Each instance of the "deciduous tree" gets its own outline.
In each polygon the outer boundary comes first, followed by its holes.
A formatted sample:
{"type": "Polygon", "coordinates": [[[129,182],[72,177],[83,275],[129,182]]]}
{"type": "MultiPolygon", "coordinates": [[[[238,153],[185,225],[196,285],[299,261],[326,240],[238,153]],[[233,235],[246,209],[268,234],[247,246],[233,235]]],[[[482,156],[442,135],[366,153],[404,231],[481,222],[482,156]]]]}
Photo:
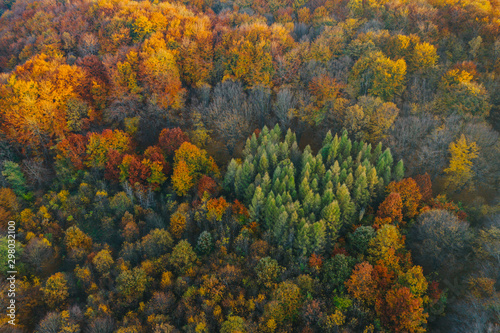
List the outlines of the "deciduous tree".
{"type": "Polygon", "coordinates": [[[174,247],[169,259],[169,263],[173,266],[178,273],[183,274],[188,273],[195,266],[197,259],[196,254],[192,248],[191,244],[184,240],[182,240],[174,247]]]}
{"type": "Polygon", "coordinates": [[[351,295],[355,298],[364,302],[367,304],[374,304],[377,291],[377,285],[376,281],[372,277],[373,270],[373,266],[367,262],[363,262],[356,265],[351,276],[349,280],[345,282],[347,289],[351,295]]]}
{"type": "Polygon", "coordinates": [[[378,301],[376,307],[377,311],[381,317],[384,324],[396,332],[425,332],[425,328],[423,327],[427,322],[428,314],[424,312],[423,303],[423,299],[412,294],[409,288],[405,287],[391,289],[387,294],[384,301],[378,301]]]}
{"type": "Polygon", "coordinates": [[[73,226],[66,230],[65,234],[64,241],[69,257],[73,259],[78,261],[82,259],[87,255],[91,248],[92,244],[92,239],[77,227],[73,226]]]}
{"type": "Polygon", "coordinates": [[[447,185],[450,190],[457,190],[462,188],[469,183],[474,176],[474,173],[472,169],[473,163],[473,159],[477,158],[479,150],[475,142],[468,143],[466,137],[462,134],[460,138],[455,142],[451,142],[449,149],[451,155],[449,167],[444,170],[447,175],[447,185]]]}
{"type": "Polygon", "coordinates": [[[58,272],[48,278],[43,289],[44,299],[47,305],[51,308],[56,308],[60,306],[63,306],[69,296],[68,285],[67,279],[63,273],[58,272]]]}
{"type": "Polygon", "coordinates": [[[380,52],[372,52],[357,61],[353,67],[350,76],[350,82],[355,90],[356,96],[370,94],[381,98],[385,101],[391,101],[396,96],[401,94],[405,88],[406,71],[407,67],[404,59],[393,61],[385,56],[380,52]]]}
{"type": "Polygon", "coordinates": [[[402,201],[403,207],[403,213],[404,217],[409,219],[413,218],[417,215],[419,206],[422,196],[416,183],[412,178],[406,178],[401,181],[397,182],[391,182],[387,187],[387,191],[390,193],[394,192],[399,194],[402,201]]]}
{"type": "Polygon", "coordinates": [[[159,145],[163,150],[167,156],[173,156],[174,152],[185,142],[190,142],[188,137],[178,126],[177,128],[167,129],[163,129],[160,134],[158,139],[159,145]]]}
{"type": "Polygon", "coordinates": [[[389,218],[400,223],[402,222],[403,215],[402,213],[403,205],[400,194],[396,192],[391,192],[386,198],[379,206],[377,213],[377,216],[381,218],[389,218]]]}

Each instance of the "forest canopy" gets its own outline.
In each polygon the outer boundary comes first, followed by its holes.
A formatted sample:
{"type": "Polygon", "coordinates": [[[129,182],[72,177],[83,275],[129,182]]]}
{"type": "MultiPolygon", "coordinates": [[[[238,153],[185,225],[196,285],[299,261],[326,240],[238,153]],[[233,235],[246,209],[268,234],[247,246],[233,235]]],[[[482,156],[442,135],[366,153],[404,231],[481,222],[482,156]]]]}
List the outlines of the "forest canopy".
{"type": "Polygon", "coordinates": [[[133,0],[4,0],[0,6],[0,306],[9,305],[8,261],[15,248],[17,276],[15,327],[5,315],[0,316],[1,332],[141,333],[146,332],[497,332],[500,326],[500,218],[499,211],[500,149],[500,2],[484,0],[254,0],[139,1],[133,0]],[[15,221],[15,243],[9,242],[9,221],[15,221]]]}

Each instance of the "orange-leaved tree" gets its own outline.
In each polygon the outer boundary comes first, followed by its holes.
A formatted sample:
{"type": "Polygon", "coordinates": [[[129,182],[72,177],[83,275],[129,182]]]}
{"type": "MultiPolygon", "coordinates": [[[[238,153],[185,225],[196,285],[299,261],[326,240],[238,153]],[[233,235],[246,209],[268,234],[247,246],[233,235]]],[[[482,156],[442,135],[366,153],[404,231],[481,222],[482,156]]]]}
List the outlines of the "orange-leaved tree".
{"type": "Polygon", "coordinates": [[[49,144],[53,139],[62,138],[71,130],[70,121],[70,114],[75,111],[72,116],[74,121],[78,122],[87,116],[88,108],[81,100],[77,92],[80,80],[83,75],[82,70],[75,66],[66,65],[62,58],[50,58],[43,53],[32,58],[23,65],[16,68],[8,77],[6,83],[0,85],[0,121],[3,125],[0,130],[6,137],[23,145],[35,148],[49,144]],[[67,104],[71,101],[81,101],[74,104],[67,104]],[[75,110],[74,105],[78,105],[75,110]]]}
{"type": "Polygon", "coordinates": [[[419,188],[417,184],[414,179],[410,178],[406,178],[398,182],[392,182],[388,185],[387,190],[389,193],[394,192],[399,194],[401,198],[403,206],[403,213],[404,217],[410,219],[415,217],[418,212],[418,208],[422,198],[419,188]]]}
{"type": "Polygon", "coordinates": [[[377,288],[376,290],[377,285],[375,280],[373,278],[373,266],[367,262],[363,262],[356,265],[350,278],[345,284],[350,294],[356,299],[366,302],[366,304],[374,304],[377,288]]]}
{"type": "Polygon", "coordinates": [[[384,325],[391,328],[393,332],[401,332],[422,333],[426,331],[423,326],[427,321],[428,314],[424,312],[423,303],[423,299],[411,293],[410,289],[407,287],[395,287],[386,294],[385,300],[378,299],[376,306],[376,311],[380,316],[384,325]]]}
{"type": "Polygon", "coordinates": [[[377,217],[384,218],[391,218],[393,221],[402,222],[403,215],[402,213],[403,205],[400,194],[396,192],[391,192],[379,206],[377,213],[377,217]]]}

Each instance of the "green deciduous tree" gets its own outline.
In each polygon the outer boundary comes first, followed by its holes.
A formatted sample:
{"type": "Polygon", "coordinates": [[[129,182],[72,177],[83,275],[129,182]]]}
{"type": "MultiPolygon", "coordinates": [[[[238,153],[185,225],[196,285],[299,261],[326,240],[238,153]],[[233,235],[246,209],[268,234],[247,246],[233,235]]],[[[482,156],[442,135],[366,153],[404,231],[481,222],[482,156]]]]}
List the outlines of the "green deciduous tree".
{"type": "Polygon", "coordinates": [[[394,61],[388,58],[380,52],[372,52],[358,60],[353,67],[350,76],[350,82],[357,96],[362,95],[370,94],[381,98],[385,101],[389,101],[403,92],[405,88],[406,71],[407,67],[404,58],[394,61]]]}
{"type": "Polygon", "coordinates": [[[182,240],[174,247],[169,259],[169,262],[174,268],[178,273],[183,274],[187,273],[190,269],[194,268],[197,260],[197,256],[192,247],[190,243],[185,240],[182,240]]]}

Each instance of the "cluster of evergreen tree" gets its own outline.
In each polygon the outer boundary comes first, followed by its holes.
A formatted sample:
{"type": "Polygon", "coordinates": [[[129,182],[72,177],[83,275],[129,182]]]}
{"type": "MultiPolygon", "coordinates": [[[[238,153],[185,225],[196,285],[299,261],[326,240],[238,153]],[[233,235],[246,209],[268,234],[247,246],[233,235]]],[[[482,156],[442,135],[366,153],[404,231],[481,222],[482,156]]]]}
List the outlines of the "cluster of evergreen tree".
{"type": "Polygon", "coordinates": [[[269,238],[273,244],[282,246],[287,249],[293,249],[298,254],[307,256],[313,253],[323,253],[331,248],[340,235],[362,219],[365,211],[370,204],[378,200],[391,180],[399,181],[403,177],[404,169],[402,160],[395,165],[389,147],[383,151],[380,143],[372,150],[371,144],[360,141],[351,141],[345,131],[340,138],[329,131],[324,140],[321,150],[315,156],[308,145],[302,153],[299,148],[295,134],[289,129],[283,141],[280,127],[276,125],[271,131],[265,126],[261,132],[253,134],[246,142],[243,161],[231,160],[223,184],[226,191],[234,194],[248,206],[251,219],[259,223],[268,233],[269,238]]]}

